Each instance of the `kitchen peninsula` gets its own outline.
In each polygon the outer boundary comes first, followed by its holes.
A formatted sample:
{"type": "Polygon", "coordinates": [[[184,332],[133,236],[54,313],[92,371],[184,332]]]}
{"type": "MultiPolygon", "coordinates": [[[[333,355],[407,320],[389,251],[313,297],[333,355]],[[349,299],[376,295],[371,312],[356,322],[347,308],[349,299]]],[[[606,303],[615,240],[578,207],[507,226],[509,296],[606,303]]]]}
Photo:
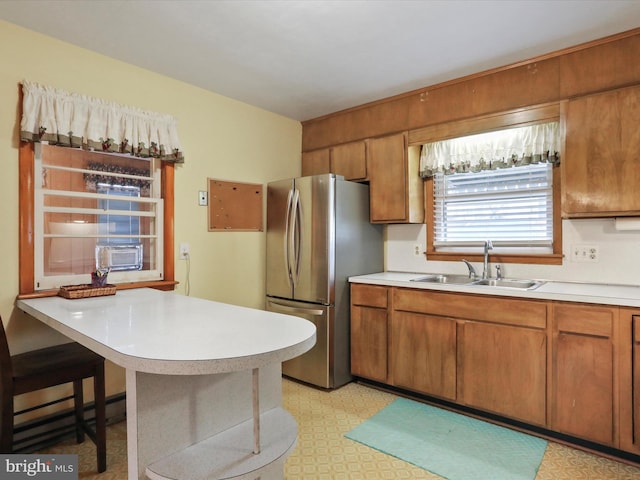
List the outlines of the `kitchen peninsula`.
{"type": "Polygon", "coordinates": [[[302,354],[313,346],[316,337],[314,324],[294,317],[143,288],[118,291],[116,295],[72,300],[56,297],[17,300],[18,308],[126,369],[128,466],[128,479],[197,478],[282,478],[284,461],[294,446],[297,433],[295,421],[281,406],[281,362],[302,354]]]}

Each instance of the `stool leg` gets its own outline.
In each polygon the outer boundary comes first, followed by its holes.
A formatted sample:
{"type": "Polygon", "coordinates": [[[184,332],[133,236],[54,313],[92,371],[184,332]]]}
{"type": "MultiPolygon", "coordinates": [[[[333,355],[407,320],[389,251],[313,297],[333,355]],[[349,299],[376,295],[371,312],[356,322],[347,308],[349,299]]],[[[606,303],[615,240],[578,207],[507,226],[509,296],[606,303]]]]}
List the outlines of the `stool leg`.
{"type": "Polygon", "coordinates": [[[106,471],[107,466],[106,457],[106,415],[105,380],[104,363],[100,363],[96,368],[96,372],[94,376],[94,390],[95,412],[96,423],[95,427],[98,470],[99,473],[106,471]]]}
{"type": "Polygon", "coordinates": [[[82,380],[76,380],[73,382],[74,396],[75,424],[76,432],[76,437],[77,443],[82,443],[85,439],[83,427],[84,417],[84,408],[83,389],[83,385],[82,380]]]}

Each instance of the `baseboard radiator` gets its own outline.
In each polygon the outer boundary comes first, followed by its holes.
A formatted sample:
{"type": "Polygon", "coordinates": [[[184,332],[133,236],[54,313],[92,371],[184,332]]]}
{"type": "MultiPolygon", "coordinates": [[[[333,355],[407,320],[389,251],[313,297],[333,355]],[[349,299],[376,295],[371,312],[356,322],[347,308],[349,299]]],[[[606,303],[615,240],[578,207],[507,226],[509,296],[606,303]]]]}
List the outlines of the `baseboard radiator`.
{"type": "MultiPolygon", "coordinates": [[[[34,453],[64,440],[75,438],[75,421],[74,408],[66,410],[15,425],[13,448],[14,453],[34,453]]],[[[117,423],[126,419],[126,394],[122,393],[106,398],[106,425],[117,423]]],[[[93,402],[85,404],[85,417],[90,424],[95,424],[95,411],[93,402]]]]}

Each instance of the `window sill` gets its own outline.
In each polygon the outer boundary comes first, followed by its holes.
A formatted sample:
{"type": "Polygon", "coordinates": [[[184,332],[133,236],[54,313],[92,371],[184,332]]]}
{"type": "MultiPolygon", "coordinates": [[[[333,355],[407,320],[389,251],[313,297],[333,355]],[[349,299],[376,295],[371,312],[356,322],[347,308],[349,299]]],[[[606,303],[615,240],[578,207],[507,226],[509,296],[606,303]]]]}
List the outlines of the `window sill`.
{"type": "MultiPolygon", "coordinates": [[[[117,290],[124,290],[138,288],[152,288],[164,291],[172,291],[179,282],[175,281],[150,281],[146,282],[136,282],[117,284],[116,286],[117,290]]],[[[16,299],[26,299],[47,297],[56,296],[58,293],[58,289],[52,289],[50,290],[46,290],[36,291],[31,293],[18,295],[16,299]]]]}
{"type": "MultiPolygon", "coordinates": [[[[538,255],[516,254],[491,254],[489,256],[491,263],[503,263],[507,264],[511,263],[528,264],[555,265],[561,265],[563,260],[563,254],[557,254],[538,255]]],[[[464,259],[473,262],[482,262],[484,258],[483,254],[473,253],[466,254],[458,252],[443,252],[427,251],[426,256],[427,260],[434,261],[461,261],[464,259]]]]}

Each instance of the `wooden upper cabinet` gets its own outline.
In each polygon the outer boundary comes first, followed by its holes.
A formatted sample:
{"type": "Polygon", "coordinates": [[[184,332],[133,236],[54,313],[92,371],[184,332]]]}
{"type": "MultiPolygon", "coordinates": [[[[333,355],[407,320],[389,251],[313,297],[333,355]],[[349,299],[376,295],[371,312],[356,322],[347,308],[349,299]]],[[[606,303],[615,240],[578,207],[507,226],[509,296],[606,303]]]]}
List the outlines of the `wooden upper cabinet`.
{"type": "Polygon", "coordinates": [[[302,154],[301,176],[306,176],[329,173],[331,172],[330,159],[330,148],[301,153],[302,154]]]}
{"type": "Polygon", "coordinates": [[[331,172],[335,174],[344,176],[346,180],[367,180],[367,164],[366,160],[367,150],[367,140],[334,146],[331,150],[331,172]]]}
{"type": "Polygon", "coordinates": [[[370,219],[372,223],[422,223],[424,219],[424,190],[423,181],[419,176],[419,153],[416,149],[409,150],[407,144],[407,133],[401,133],[369,140],[368,170],[370,185],[370,219]]]}
{"type": "Polygon", "coordinates": [[[565,153],[562,159],[562,209],[564,217],[595,217],[640,215],[640,195],[636,194],[640,178],[640,129],[640,85],[584,97],[569,101],[566,106],[566,140],[565,153]]]}
{"type": "Polygon", "coordinates": [[[373,138],[404,130],[411,130],[549,102],[554,102],[636,84],[640,81],[640,28],[634,30],[548,54],[429,86],[303,122],[302,137],[302,147],[305,152],[354,141],[364,138],[373,138]]]}
{"type": "Polygon", "coordinates": [[[560,84],[560,98],[568,98],[630,85],[636,83],[640,77],[640,62],[632,60],[640,57],[640,37],[637,33],[629,36],[624,35],[611,41],[596,44],[588,48],[571,51],[559,57],[559,76],[562,80],[560,84]]]}

